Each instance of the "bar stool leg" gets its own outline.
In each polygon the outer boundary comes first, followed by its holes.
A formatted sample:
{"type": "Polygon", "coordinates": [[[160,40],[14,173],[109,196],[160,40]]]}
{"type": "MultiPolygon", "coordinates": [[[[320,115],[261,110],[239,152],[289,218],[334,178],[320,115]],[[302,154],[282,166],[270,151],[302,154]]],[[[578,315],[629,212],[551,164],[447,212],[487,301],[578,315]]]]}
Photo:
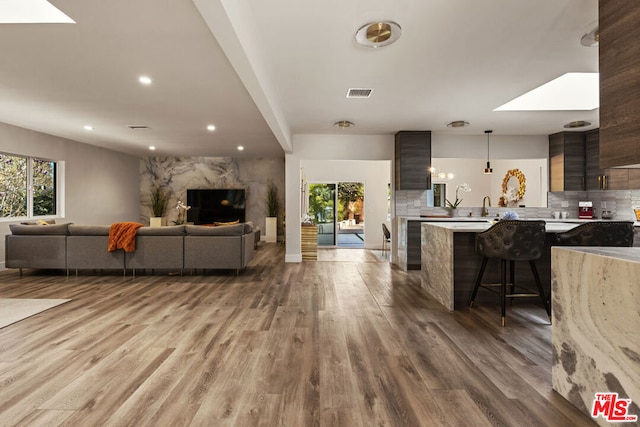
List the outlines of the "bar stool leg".
{"type": "Polygon", "coordinates": [[[473,305],[478,292],[479,288],[481,285],[482,278],[484,274],[487,265],[488,259],[487,257],[483,257],[483,259],[481,265],[474,288],[471,299],[469,303],[469,307],[472,307],[473,305]]]}
{"type": "Polygon", "coordinates": [[[550,321],[551,323],[551,309],[543,289],[537,269],[534,261],[529,261],[531,268],[533,274],[538,288],[539,295],[542,301],[548,315],[550,321]]]}
{"type": "MultiPolygon", "coordinates": [[[[511,294],[515,294],[515,261],[511,260],[510,261],[509,265],[510,277],[510,292],[511,294]]],[[[514,300],[512,297],[510,301],[512,306],[514,301],[514,300]]]]}
{"type": "Polygon", "coordinates": [[[507,263],[505,259],[502,259],[501,262],[501,326],[503,327],[505,326],[506,308],[506,285],[507,279],[506,281],[507,275],[506,271],[507,269],[507,263]]]}

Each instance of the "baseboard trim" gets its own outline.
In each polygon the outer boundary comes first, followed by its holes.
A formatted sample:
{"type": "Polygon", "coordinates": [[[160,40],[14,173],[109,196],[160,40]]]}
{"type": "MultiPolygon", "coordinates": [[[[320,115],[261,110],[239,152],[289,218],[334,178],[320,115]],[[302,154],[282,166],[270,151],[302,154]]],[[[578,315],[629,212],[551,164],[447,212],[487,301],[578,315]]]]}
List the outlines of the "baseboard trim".
{"type": "Polygon", "coordinates": [[[285,257],[285,262],[288,263],[301,263],[302,261],[302,255],[300,254],[286,254],[285,257]]]}

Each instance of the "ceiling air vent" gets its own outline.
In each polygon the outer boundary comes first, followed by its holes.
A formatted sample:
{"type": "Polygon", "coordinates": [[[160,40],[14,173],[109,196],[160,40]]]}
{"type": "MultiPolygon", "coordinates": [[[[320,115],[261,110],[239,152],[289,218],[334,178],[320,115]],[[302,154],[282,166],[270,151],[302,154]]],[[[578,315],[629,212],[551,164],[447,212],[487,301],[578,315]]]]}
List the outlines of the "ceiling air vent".
{"type": "Polygon", "coordinates": [[[129,128],[133,130],[145,129],[149,129],[149,127],[145,125],[128,125],[129,128]]]}
{"type": "Polygon", "coordinates": [[[368,98],[370,97],[373,90],[374,89],[364,88],[349,88],[346,97],[349,98],[368,98]]]}

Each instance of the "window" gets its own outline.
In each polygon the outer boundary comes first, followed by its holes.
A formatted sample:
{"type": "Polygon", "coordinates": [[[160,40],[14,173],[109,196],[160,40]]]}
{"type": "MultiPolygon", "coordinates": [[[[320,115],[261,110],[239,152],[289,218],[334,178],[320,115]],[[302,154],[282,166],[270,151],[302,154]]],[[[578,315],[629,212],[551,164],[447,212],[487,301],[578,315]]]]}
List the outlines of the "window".
{"type": "Polygon", "coordinates": [[[49,216],[57,215],[57,163],[49,160],[0,153],[0,218],[11,218],[49,216]]]}

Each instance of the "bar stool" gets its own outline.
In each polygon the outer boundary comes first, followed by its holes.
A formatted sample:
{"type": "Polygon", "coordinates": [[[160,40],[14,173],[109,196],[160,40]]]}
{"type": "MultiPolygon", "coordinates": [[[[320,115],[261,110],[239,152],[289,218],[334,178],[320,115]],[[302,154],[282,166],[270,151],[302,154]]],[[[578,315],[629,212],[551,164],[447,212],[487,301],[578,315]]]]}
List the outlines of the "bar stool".
{"type": "Polygon", "coordinates": [[[382,223],[383,238],[383,242],[382,249],[383,256],[385,256],[386,252],[389,251],[390,246],[391,242],[391,237],[390,232],[388,228],[385,223],[382,223]]]}
{"type": "Polygon", "coordinates": [[[556,234],[556,241],[557,245],[566,246],[595,246],[618,247],[629,247],[633,246],[634,236],[634,229],[633,222],[629,221],[596,221],[583,224],[565,232],[556,234]]]}
{"type": "Polygon", "coordinates": [[[480,287],[496,292],[493,288],[500,285],[501,307],[501,325],[505,327],[506,302],[507,298],[511,299],[525,297],[539,297],[551,320],[550,305],[545,295],[535,263],[542,255],[546,234],[544,221],[503,220],[491,226],[488,230],[476,234],[476,253],[483,256],[482,262],[469,305],[472,307],[480,287]],[[520,285],[516,285],[514,274],[515,261],[528,261],[537,286],[538,291],[535,292],[520,285]],[[501,260],[501,284],[483,284],[482,280],[488,261],[492,258],[501,260]],[[510,278],[510,289],[507,293],[507,260],[509,264],[510,278]],[[525,293],[515,293],[516,286],[529,291],[525,293]]]}

